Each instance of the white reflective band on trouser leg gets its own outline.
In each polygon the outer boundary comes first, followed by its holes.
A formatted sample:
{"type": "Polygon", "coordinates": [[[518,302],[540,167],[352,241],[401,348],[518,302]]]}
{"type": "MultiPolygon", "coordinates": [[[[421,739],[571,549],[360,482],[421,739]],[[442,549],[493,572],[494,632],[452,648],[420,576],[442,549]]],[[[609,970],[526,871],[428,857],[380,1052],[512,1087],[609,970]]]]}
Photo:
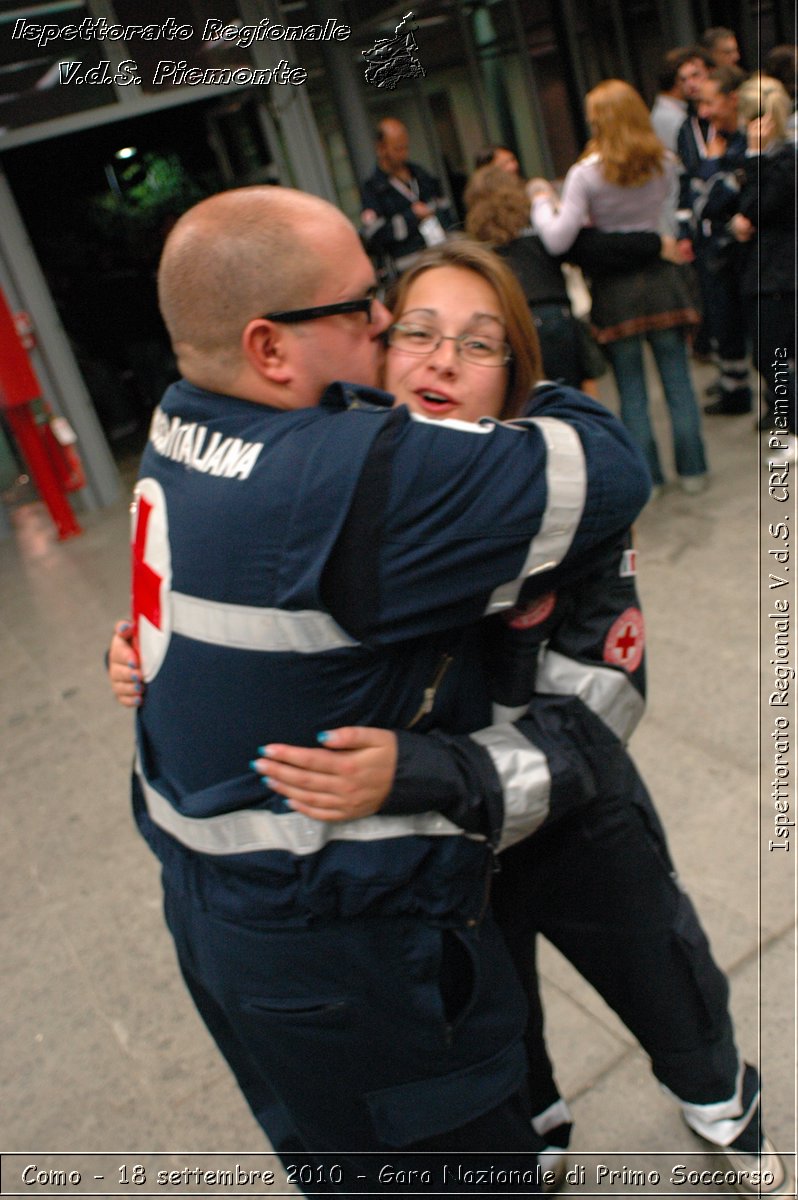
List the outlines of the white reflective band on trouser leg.
{"type": "Polygon", "coordinates": [[[511,725],[499,725],[471,734],[472,739],[488,751],[501,782],[504,802],[504,820],[498,849],[503,850],[534,832],[548,816],[550,805],[551,778],[546,757],[541,750],[534,746],[511,725]]]}
{"type": "Polygon", "coordinates": [[[242,650],[317,653],[357,645],[337,624],[328,613],[310,610],[294,611],[223,603],[175,592],[170,595],[171,631],[198,641],[242,650]]]}
{"type": "Polygon", "coordinates": [[[578,435],[572,427],[551,417],[528,419],[541,430],[547,447],[546,479],[547,485],[547,503],[538,534],[531,541],[527,557],[519,577],[497,588],[492,594],[486,612],[502,611],[516,604],[524,579],[538,572],[551,569],[561,562],[570,547],[582,516],[587,490],[586,468],[583,448],[578,435]]]}
{"type": "Polygon", "coordinates": [[[533,1117],[531,1122],[534,1130],[543,1137],[551,1130],[561,1125],[570,1125],[573,1121],[573,1116],[565,1101],[561,1097],[547,1109],[533,1117]]]}
{"type": "Polygon", "coordinates": [[[537,692],[577,696],[625,744],[642,718],[645,707],[644,699],[623,670],[578,661],[546,648],[541,655],[535,684],[537,692]]]}
{"type": "Polygon", "coordinates": [[[146,781],[137,762],[136,771],[145,799],[149,816],[155,824],[189,849],[209,855],[227,855],[276,850],[299,855],[315,854],[332,841],[367,842],[402,837],[425,836],[439,837],[454,836],[484,842],[483,836],[468,834],[439,814],[431,812],[401,817],[372,817],[340,823],[321,822],[294,812],[280,814],[260,809],[244,809],[205,818],[192,818],[180,813],[155,789],[146,781]]]}
{"type": "Polygon", "coordinates": [[[747,1109],[742,1112],[742,1090],[744,1074],[744,1064],[739,1066],[735,1092],[728,1100],[706,1104],[696,1104],[684,1101],[663,1086],[664,1091],[675,1098],[680,1106],[685,1120],[689,1127],[705,1139],[719,1146],[728,1146],[742,1133],[752,1118],[760,1099],[759,1089],[747,1109]]]}

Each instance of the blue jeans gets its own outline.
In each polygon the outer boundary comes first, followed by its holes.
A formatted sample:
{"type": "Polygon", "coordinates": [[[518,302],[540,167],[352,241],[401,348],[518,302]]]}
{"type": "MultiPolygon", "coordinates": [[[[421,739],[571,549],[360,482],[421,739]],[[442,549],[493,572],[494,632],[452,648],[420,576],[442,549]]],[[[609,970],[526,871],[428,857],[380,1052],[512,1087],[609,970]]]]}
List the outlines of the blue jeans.
{"type": "Polygon", "coordinates": [[[662,383],[671,420],[676,468],[679,476],[694,476],[704,474],[707,469],[700,424],[700,416],[690,376],[685,337],[680,329],[668,329],[620,339],[605,346],[615,377],[620,397],[621,419],[645,455],[654,484],[658,485],[664,482],[658,451],[650,419],[643,353],[644,337],[651,346],[662,383]]]}

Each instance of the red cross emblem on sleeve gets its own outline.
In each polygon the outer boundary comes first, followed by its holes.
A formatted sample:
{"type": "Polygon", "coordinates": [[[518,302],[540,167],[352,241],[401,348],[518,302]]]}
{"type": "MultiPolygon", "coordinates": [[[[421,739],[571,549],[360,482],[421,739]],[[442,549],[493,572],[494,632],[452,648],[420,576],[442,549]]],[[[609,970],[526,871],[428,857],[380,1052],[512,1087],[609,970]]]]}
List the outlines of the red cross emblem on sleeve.
{"type": "Polygon", "coordinates": [[[165,497],[160,486],[154,479],[145,478],[136,485],[134,503],[132,509],[131,552],[132,564],[132,610],[135,632],[135,639],[145,680],[151,680],[158,671],[168,647],[171,631],[169,595],[171,588],[171,558],[165,497]]]}
{"type": "Polygon", "coordinates": [[[619,666],[631,674],[637,670],[642,660],[645,643],[644,619],[640,610],[634,607],[628,607],[613,623],[606,637],[603,650],[603,660],[610,665],[619,666]]]}
{"type": "Polygon", "coordinates": [[[156,628],[161,629],[161,604],[160,593],[162,578],[145,560],[145,552],[148,527],[153,506],[142,496],[138,504],[138,512],[132,547],[132,565],[133,611],[134,620],[137,630],[140,616],[144,616],[156,628]]]}

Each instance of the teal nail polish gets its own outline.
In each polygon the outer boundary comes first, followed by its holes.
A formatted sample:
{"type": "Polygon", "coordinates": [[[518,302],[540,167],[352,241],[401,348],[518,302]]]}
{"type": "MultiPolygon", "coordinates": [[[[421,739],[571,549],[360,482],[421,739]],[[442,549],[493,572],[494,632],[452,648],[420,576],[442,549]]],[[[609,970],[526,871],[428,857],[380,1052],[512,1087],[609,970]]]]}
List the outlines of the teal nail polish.
{"type": "Polygon", "coordinates": [[[248,764],[251,770],[256,771],[257,769],[257,764],[256,760],[251,760],[248,764]]]}
{"type": "Polygon", "coordinates": [[[264,786],[269,787],[270,785],[270,779],[266,776],[262,776],[261,778],[261,782],[264,786]]]}
{"type": "Polygon", "coordinates": [[[330,735],[327,731],[322,731],[317,734],[317,741],[322,744],[326,743],[329,739],[330,735]]]}
{"type": "Polygon", "coordinates": [[[257,749],[258,754],[264,757],[269,757],[269,752],[268,747],[262,746],[257,749]]]}

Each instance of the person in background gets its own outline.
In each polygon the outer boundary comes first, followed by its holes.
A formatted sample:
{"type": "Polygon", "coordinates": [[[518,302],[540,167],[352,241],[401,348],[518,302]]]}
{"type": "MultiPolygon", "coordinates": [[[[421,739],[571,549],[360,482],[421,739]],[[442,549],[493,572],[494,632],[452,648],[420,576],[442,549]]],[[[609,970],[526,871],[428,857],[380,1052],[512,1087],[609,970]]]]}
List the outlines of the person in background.
{"type": "Polygon", "coordinates": [[[485,167],[494,167],[519,178],[521,177],[520,164],[517,157],[509,148],[495,144],[491,144],[482,148],[475,156],[475,170],[485,167]]]}
{"type": "MultiPolygon", "coordinates": [[[[591,321],[595,335],[610,359],[619,392],[622,419],[644,453],[656,489],[662,489],[665,479],[651,422],[643,353],[645,341],[653,351],[670,415],[676,468],[682,490],[693,495],[705,489],[707,468],[699,414],[689,370],[686,330],[699,321],[677,265],[659,260],[641,270],[631,270],[593,280],[591,321]]],[[[566,175],[561,201],[545,180],[532,180],[529,187],[532,204],[532,225],[551,254],[564,254],[587,223],[601,230],[659,230],[677,181],[678,165],[652,130],[649,113],[640,95],[623,80],[605,80],[586,96],[586,109],[592,135],[584,153],[566,175]]]]}
{"type": "Polygon", "coordinates": [[[678,134],[687,116],[687,102],[679,75],[679,67],[683,62],[685,47],[670,50],[662,59],[658,73],[658,91],[651,113],[651,122],[655,132],[667,149],[676,153],[678,134]]]}
{"type": "Polygon", "coordinates": [[[712,27],[704,31],[699,40],[699,44],[711,57],[715,66],[720,67],[737,67],[740,62],[740,51],[735,33],[730,29],[723,27],[712,27]]]}
{"type": "Polygon", "coordinates": [[[786,139],[794,142],[798,141],[798,121],[796,117],[796,44],[781,44],[771,50],[762,64],[763,73],[768,77],[777,79],[783,86],[790,100],[790,112],[786,125],[786,139]]]}
{"type": "MultiPolygon", "coordinates": [[[[712,361],[712,351],[706,318],[707,298],[704,293],[701,257],[703,243],[699,240],[694,243],[692,236],[692,178],[697,175],[700,163],[706,153],[706,143],[710,133],[708,122],[699,116],[698,109],[702,85],[715,65],[712,59],[699,45],[685,49],[677,59],[677,77],[687,104],[687,116],[677,136],[676,153],[682,165],[677,203],[677,228],[681,229],[681,244],[685,260],[693,264],[694,274],[692,278],[693,290],[700,299],[698,305],[703,315],[702,322],[692,336],[692,351],[695,358],[701,361],[712,361]]],[[[720,390],[714,383],[711,389],[713,395],[720,390]]]]}
{"type": "MultiPolygon", "coordinates": [[[[764,385],[765,410],[760,424],[774,435],[785,435],[781,461],[796,462],[795,359],[796,303],[795,257],[796,251],[795,200],[796,192],[796,145],[787,138],[787,123],[791,109],[790,98],[778,80],[757,74],[741,85],[738,94],[738,113],[746,128],[747,148],[744,181],[729,229],[740,244],[740,293],[747,318],[754,363],[764,385]]],[[[769,455],[774,460],[779,458],[778,449],[769,455]]]]}
{"type": "Polygon", "coordinates": [[[417,254],[427,246],[443,242],[457,220],[438,180],[421,166],[409,160],[409,138],[406,126],[396,118],[384,118],[378,124],[376,136],[376,168],[364,183],[362,189],[361,233],[367,250],[372,257],[385,263],[387,274],[391,275],[406,268],[417,254]]]}
{"type": "MultiPolygon", "coordinates": [[[[519,177],[495,166],[486,166],[475,171],[467,190],[466,232],[478,241],[490,245],[508,264],[520,282],[530,308],[540,342],[545,378],[579,388],[591,395],[596,395],[595,379],[604,373],[607,363],[586,326],[574,316],[560,260],[551,256],[529,225],[529,205],[524,184],[519,177]]],[[[655,260],[663,250],[662,238],[653,233],[606,234],[595,230],[582,230],[568,254],[570,262],[591,273],[627,269],[630,261],[649,262],[655,260]]]]}
{"type": "Polygon", "coordinates": [[[700,84],[698,111],[700,119],[707,123],[707,137],[697,154],[686,144],[687,122],[680,135],[679,148],[684,168],[679,215],[679,237],[692,244],[704,302],[704,321],[718,366],[717,398],[704,407],[708,415],[736,415],[752,411],[745,315],[740,300],[739,255],[728,224],[737,207],[740,173],[745,169],[746,137],[739,129],[737,93],[746,76],[735,67],[717,67],[700,84]]]}

